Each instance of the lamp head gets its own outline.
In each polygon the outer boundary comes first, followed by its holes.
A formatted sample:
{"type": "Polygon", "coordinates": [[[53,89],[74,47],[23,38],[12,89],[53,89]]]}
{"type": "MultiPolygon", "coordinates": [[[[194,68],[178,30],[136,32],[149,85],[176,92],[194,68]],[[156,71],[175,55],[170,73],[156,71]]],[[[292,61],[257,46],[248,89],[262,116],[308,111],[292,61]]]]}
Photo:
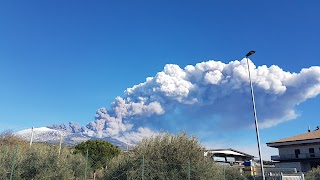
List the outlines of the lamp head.
{"type": "Polygon", "coordinates": [[[246,57],[248,57],[255,53],[255,51],[253,50],[249,52],[246,54],[246,57]]]}

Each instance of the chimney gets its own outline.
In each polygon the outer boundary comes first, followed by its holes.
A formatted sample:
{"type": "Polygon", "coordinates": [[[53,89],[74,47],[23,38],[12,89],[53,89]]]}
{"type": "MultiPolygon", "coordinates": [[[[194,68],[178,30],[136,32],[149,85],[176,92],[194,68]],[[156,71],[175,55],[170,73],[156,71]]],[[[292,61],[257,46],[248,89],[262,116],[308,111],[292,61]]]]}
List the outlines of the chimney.
{"type": "Polygon", "coordinates": [[[310,127],[310,125],[308,125],[308,132],[311,132],[310,127]]]}

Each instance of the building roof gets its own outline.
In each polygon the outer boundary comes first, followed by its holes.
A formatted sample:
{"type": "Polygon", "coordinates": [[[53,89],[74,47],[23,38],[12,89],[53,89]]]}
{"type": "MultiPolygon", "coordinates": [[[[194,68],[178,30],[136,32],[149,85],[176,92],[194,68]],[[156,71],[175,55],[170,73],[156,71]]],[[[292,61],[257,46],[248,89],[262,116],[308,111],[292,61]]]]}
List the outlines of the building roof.
{"type": "Polygon", "coordinates": [[[214,154],[217,153],[227,154],[239,156],[249,157],[253,157],[255,156],[245,153],[244,153],[240,151],[230,148],[228,149],[210,149],[205,151],[209,152],[208,151],[214,154]]]}
{"type": "Polygon", "coordinates": [[[267,143],[268,146],[272,144],[279,144],[279,145],[283,143],[289,142],[293,142],[309,140],[315,140],[320,139],[320,130],[318,129],[314,131],[312,131],[305,133],[290,137],[285,138],[275,141],[267,143]]]}

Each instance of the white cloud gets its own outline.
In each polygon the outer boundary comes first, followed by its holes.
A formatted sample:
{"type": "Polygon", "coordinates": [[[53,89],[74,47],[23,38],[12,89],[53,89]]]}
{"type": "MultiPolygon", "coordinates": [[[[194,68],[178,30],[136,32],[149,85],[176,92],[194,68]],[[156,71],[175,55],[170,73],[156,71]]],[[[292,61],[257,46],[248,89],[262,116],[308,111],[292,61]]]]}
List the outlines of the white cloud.
{"type": "Polygon", "coordinates": [[[125,142],[130,145],[132,145],[140,141],[144,138],[150,137],[159,134],[155,132],[154,132],[148,128],[140,127],[137,130],[137,131],[126,132],[121,136],[117,138],[120,141],[125,142]]]}
{"type": "MultiPolygon", "coordinates": [[[[96,117],[96,121],[87,125],[87,131],[92,134],[91,131],[100,132],[94,135],[103,136],[108,136],[129,141],[133,143],[139,140],[145,135],[147,136],[153,133],[152,128],[156,133],[160,128],[163,130],[185,130],[193,132],[203,131],[205,127],[209,125],[218,131],[222,128],[225,130],[253,127],[251,98],[246,60],[244,59],[240,61],[232,61],[227,64],[217,61],[212,60],[196,64],[195,66],[189,65],[182,69],[178,65],[170,64],[166,65],[163,71],[159,72],[153,77],[148,77],[145,82],[141,83],[130,88],[126,89],[124,97],[117,97],[109,109],[102,108],[97,111],[96,117]]],[[[257,67],[249,60],[254,88],[260,127],[265,128],[271,127],[283,122],[291,120],[298,116],[295,110],[296,105],[307,100],[307,99],[316,97],[320,92],[320,67],[316,66],[303,69],[298,73],[293,73],[287,72],[275,65],[268,67],[264,65],[257,67]]]]}

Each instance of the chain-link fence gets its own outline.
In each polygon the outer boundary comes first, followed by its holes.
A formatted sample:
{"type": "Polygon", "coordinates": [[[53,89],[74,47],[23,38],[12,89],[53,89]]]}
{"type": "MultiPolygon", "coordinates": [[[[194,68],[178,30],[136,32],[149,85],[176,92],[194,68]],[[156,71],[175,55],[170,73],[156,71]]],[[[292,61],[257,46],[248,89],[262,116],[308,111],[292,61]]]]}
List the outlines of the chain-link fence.
{"type": "Polygon", "coordinates": [[[3,180],[12,179],[16,180],[25,179],[31,180],[32,179],[57,179],[61,180],[76,179],[82,179],[86,180],[97,179],[108,179],[121,180],[130,179],[135,180],[139,179],[144,180],[165,180],[169,179],[174,180],[179,180],[183,179],[188,180],[203,179],[199,177],[205,177],[204,179],[215,179],[219,180],[234,179],[230,174],[230,168],[222,166],[217,166],[215,170],[215,177],[210,176],[214,173],[198,170],[197,165],[189,162],[181,163],[169,163],[156,160],[148,159],[143,156],[138,158],[132,158],[128,156],[126,161],[112,163],[110,159],[89,154],[83,155],[74,153],[73,148],[64,146],[60,149],[59,145],[50,145],[46,143],[39,143],[33,144],[30,148],[29,144],[23,143],[18,144],[0,144],[0,179],[3,180]]]}
{"type": "MultiPolygon", "coordinates": [[[[96,179],[117,180],[196,180],[200,179],[207,180],[225,180],[248,179],[263,179],[260,177],[243,177],[239,176],[239,169],[226,166],[221,166],[217,165],[210,169],[200,169],[197,164],[194,164],[189,161],[178,163],[170,163],[159,160],[148,159],[143,156],[139,157],[131,157],[129,152],[120,154],[118,159],[116,158],[112,160],[108,158],[87,153],[84,155],[80,153],[76,154],[73,147],[63,146],[55,145],[44,143],[36,143],[31,146],[26,143],[18,143],[16,144],[0,144],[0,180],[19,180],[25,179],[29,180],[56,179],[62,180],[77,179],[92,180],[96,179]]],[[[273,176],[266,176],[266,179],[282,179],[284,178],[273,176]]]]}
{"type": "Polygon", "coordinates": [[[115,165],[116,167],[110,167],[106,171],[104,177],[107,179],[114,179],[118,180],[129,179],[140,179],[144,180],[149,179],[155,179],[159,180],[164,179],[168,179],[169,176],[172,179],[184,179],[189,180],[191,179],[192,171],[194,171],[191,166],[187,161],[185,164],[164,163],[157,161],[153,161],[149,159],[146,159],[142,156],[141,158],[133,159],[128,160],[125,164],[121,164],[115,165]]]}
{"type": "Polygon", "coordinates": [[[54,145],[39,144],[35,144],[31,147],[28,146],[28,144],[18,144],[14,145],[10,144],[3,145],[3,143],[0,147],[0,179],[6,180],[8,179],[12,180],[27,179],[29,180],[34,179],[84,179],[85,159],[82,155],[78,154],[73,154],[71,149],[68,147],[63,147],[59,153],[59,147],[54,145]]]}

